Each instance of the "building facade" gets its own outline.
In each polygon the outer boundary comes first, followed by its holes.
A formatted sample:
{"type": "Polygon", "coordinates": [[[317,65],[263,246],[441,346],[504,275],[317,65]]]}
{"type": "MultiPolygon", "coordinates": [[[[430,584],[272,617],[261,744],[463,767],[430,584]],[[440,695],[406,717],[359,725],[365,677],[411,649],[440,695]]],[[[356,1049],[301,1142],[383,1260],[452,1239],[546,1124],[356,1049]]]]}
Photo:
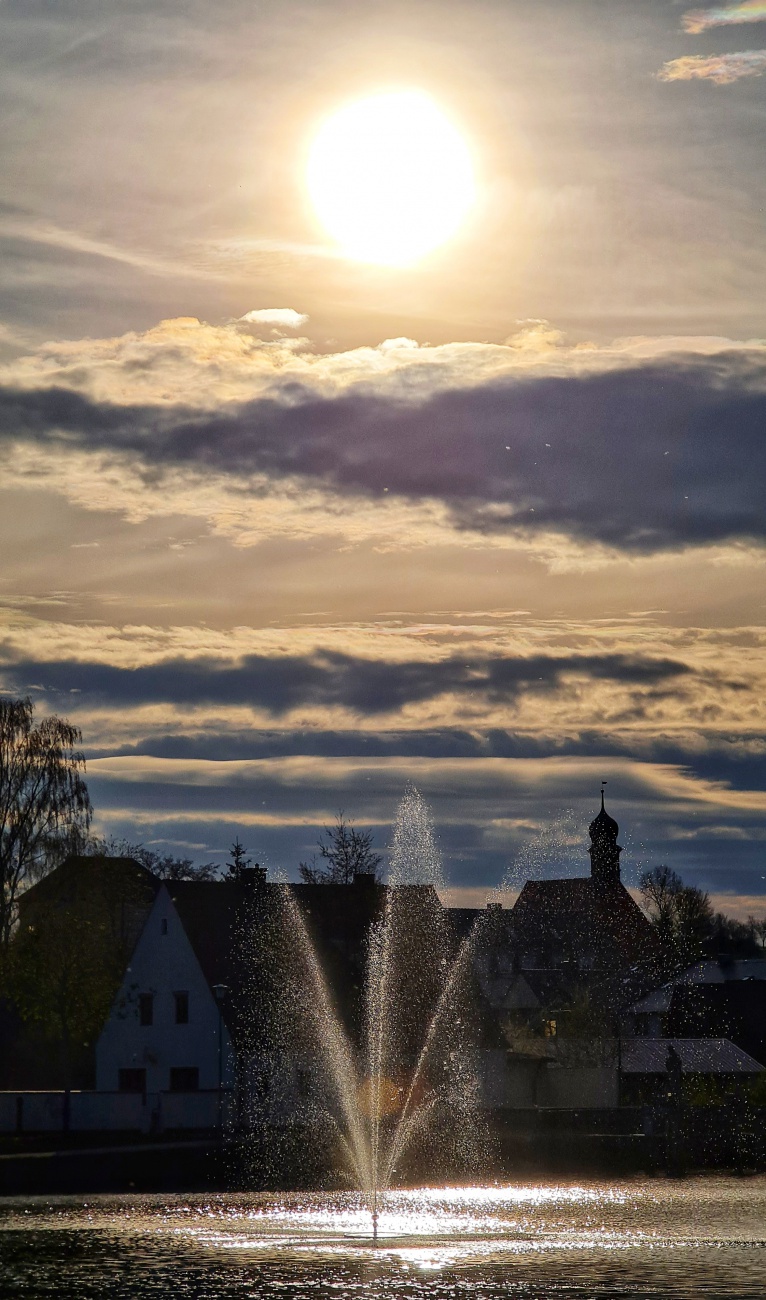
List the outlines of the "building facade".
{"type": "MultiPolygon", "coordinates": [[[[96,1047],[96,1088],[100,1091],[151,1094],[226,1089],[233,1085],[232,1042],[227,1020],[226,950],[220,952],[220,969],[203,969],[204,954],[198,954],[182,917],[203,900],[196,898],[200,891],[222,891],[221,902],[227,903],[227,885],[182,881],[160,889],[142,931],[96,1047]]],[[[221,930],[210,917],[211,928],[221,930]]]]}

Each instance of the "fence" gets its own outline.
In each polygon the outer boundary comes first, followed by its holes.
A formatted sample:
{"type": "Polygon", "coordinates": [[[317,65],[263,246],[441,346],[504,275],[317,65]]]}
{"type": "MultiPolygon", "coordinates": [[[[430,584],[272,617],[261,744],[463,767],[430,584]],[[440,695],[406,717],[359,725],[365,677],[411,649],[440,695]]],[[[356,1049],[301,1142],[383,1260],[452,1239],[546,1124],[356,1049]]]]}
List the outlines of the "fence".
{"type": "Polygon", "coordinates": [[[169,1130],[211,1130],[228,1121],[230,1097],[227,1091],[207,1090],[186,1093],[174,1092],[147,1093],[74,1091],[70,1092],[0,1092],[0,1132],[14,1133],[137,1131],[143,1133],[169,1130]]]}

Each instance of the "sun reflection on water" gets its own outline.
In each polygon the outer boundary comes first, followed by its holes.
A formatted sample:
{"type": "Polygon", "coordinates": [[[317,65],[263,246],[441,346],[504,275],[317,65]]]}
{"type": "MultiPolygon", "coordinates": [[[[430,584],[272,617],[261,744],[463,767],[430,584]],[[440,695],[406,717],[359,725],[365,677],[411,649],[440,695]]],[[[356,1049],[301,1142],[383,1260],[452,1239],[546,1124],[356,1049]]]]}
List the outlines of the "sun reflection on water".
{"type": "Polygon", "coordinates": [[[2,1289],[3,1297],[54,1294],[65,1267],[69,1295],[78,1300],[109,1294],[109,1300],[171,1294],[178,1300],[203,1294],[211,1300],[254,1294],[261,1300],[305,1300],[306,1295],[370,1296],[378,1300],[447,1300],[464,1295],[488,1300],[593,1297],[688,1297],[701,1294],[762,1300],[766,1255],[766,1179],[693,1178],[680,1182],[640,1178],[619,1183],[522,1183],[500,1186],[430,1187],[389,1192],[384,1201],[378,1246],[373,1245],[369,1212],[358,1193],[315,1193],[67,1198],[0,1202],[0,1258],[12,1242],[23,1286],[2,1289]]]}

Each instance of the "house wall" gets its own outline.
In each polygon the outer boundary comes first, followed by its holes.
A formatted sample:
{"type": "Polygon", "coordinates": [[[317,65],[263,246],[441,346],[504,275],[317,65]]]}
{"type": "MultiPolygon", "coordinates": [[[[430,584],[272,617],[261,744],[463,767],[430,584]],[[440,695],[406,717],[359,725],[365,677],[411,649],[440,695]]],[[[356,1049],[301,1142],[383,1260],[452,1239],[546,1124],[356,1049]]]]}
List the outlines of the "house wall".
{"type": "Polygon", "coordinates": [[[618,1073],[615,1066],[560,1066],[555,1062],[542,1059],[515,1058],[503,1049],[481,1050],[478,1056],[481,1105],[483,1109],[515,1109],[532,1107],[585,1108],[607,1108],[619,1105],[618,1073]]]}
{"type": "Polygon", "coordinates": [[[545,1062],[534,1060],[511,1058],[505,1049],[483,1049],[478,1054],[477,1066],[480,1089],[480,1104],[484,1110],[533,1107],[536,1103],[536,1078],[545,1062]]]}
{"type": "MultiPolygon", "coordinates": [[[[146,1092],[155,1094],[169,1089],[171,1067],[198,1067],[200,1089],[218,1089],[219,1010],[166,887],[161,888],[142,931],[121,986],[96,1047],[96,1090],[111,1092],[118,1090],[120,1068],[146,1069],[146,1092]],[[176,1024],[174,992],[189,993],[189,1024],[176,1024]],[[141,1026],[139,1019],[139,995],[153,993],[153,1025],[141,1026]],[[167,922],[167,933],[163,933],[163,921],[167,922]]],[[[228,1030],[222,1025],[223,1086],[230,1086],[233,1079],[233,1061],[228,1030]]]]}
{"type": "Polygon", "coordinates": [[[563,1068],[550,1065],[540,1076],[538,1087],[537,1102],[539,1106],[580,1109],[616,1107],[619,1103],[618,1073],[616,1067],[581,1067],[563,1068]]]}

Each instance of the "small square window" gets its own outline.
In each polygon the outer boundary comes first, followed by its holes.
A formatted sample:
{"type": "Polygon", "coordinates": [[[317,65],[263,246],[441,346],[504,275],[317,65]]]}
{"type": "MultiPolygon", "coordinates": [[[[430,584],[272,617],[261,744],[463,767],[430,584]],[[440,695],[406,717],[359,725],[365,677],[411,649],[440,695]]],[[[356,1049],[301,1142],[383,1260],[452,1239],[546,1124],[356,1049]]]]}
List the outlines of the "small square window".
{"type": "Polygon", "coordinates": [[[189,995],[187,991],[174,992],[175,1008],[175,1024],[189,1024],[189,995]]]}
{"type": "Polygon", "coordinates": [[[154,998],[153,994],[147,993],[145,994],[140,994],[138,999],[139,1007],[139,1023],[143,1026],[151,1026],[153,1023],[153,1008],[154,998]]]}
{"type": "Polygon", "coordinates": [[[118,1088],[120,1092],[141,1093],[146,1093],[146,1070],[143,1068],[125,1068],[118,1071],[118,1088]]]}
{"type": "Polygon", "coordinates": [[[186,1092],[197,1091],[199,1088],[199,1071],[198,1067],[170,1067],[170,1091],[177,1092],[186,1092]]]}

